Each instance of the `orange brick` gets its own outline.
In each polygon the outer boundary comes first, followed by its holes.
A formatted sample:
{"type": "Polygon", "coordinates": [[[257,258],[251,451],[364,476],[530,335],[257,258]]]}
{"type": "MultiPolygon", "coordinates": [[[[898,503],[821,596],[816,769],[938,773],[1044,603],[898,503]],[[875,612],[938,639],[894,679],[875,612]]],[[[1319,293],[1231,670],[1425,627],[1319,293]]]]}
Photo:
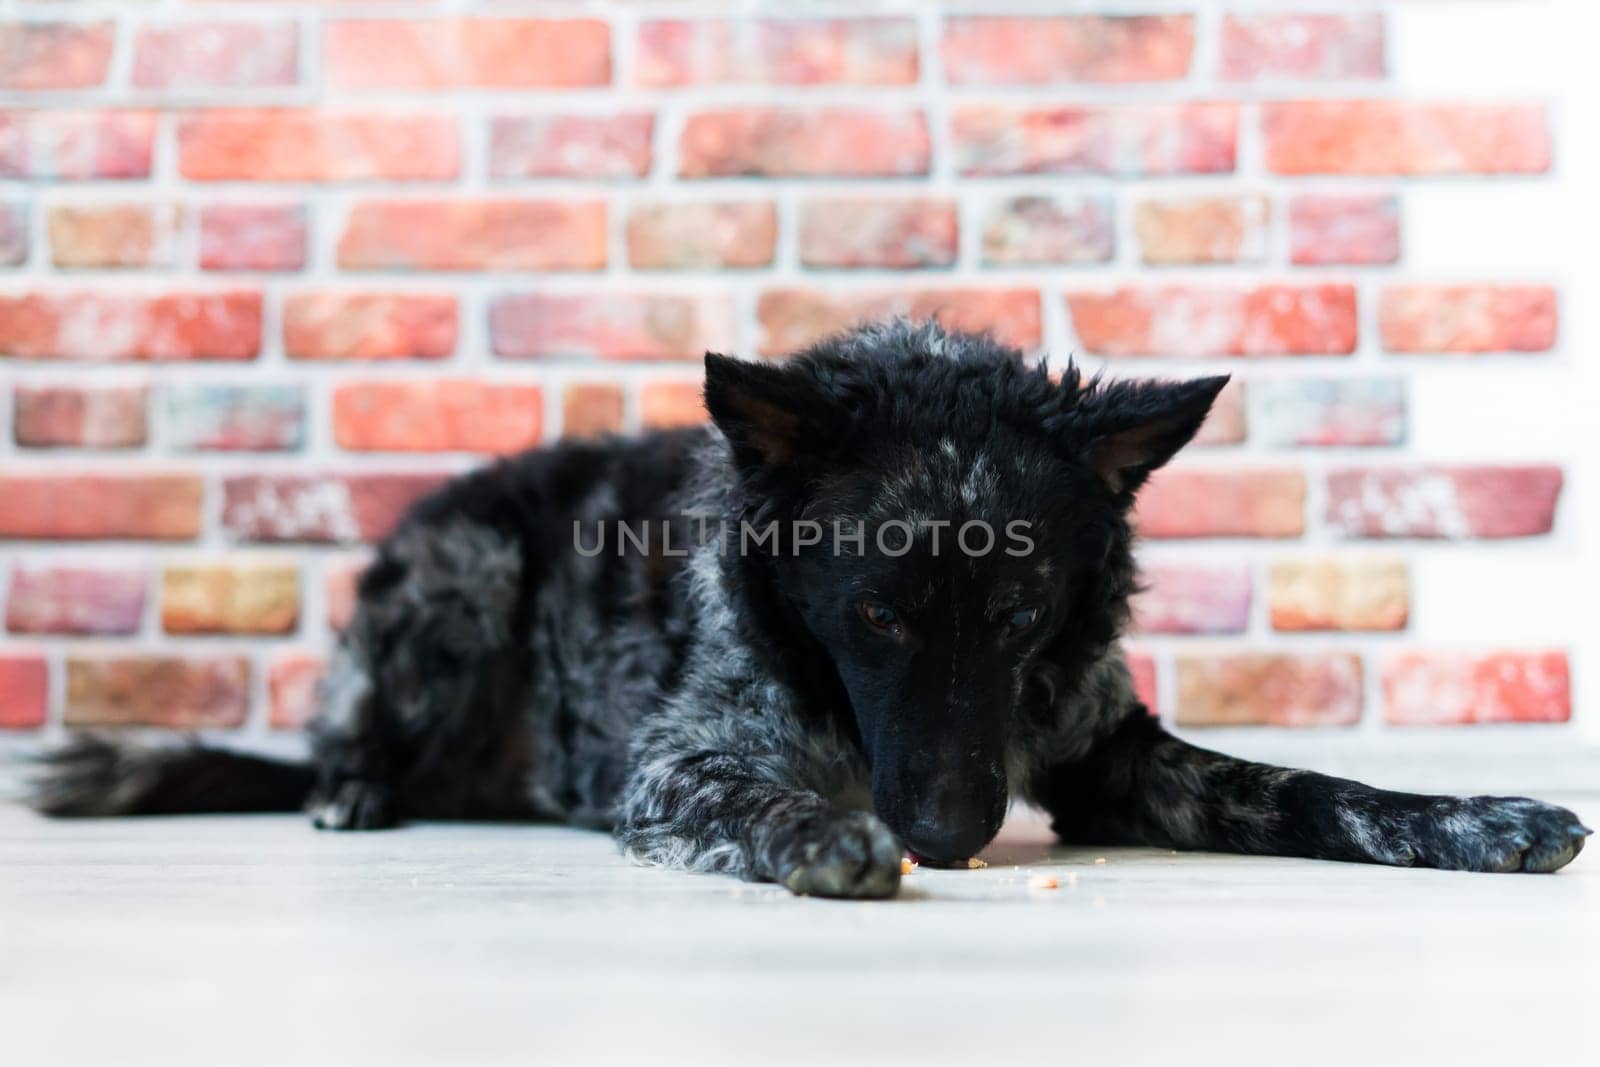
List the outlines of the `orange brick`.
{"type": "Polygon", "coordinates": [[[448,115],[390,114],[343,114],[291,109],[216,109],[183,114],[178,123],[179,169],[184,178],[197,181],[289,181],[334,182],[385,180],[444,180],[456,177],[461,165],[456,120],[448,115]]]}
{"type": "Polygon", "coordinates": [[[1269,725],[1280,726],[1348,726],[1360,720],[1363,702],[1363,672],[1360,657],[1349,654],[1280,654],[1248,653],[1228,655],[1186,655],[1178,657],[1178,724],[1186,726],[1269,725]]]}
{"type": "Polygon", "coordinates": [[[1249,469],[1201,470],[1183,467],[1158,471],[1141,491],[1134,514],[1140,535],[1150,538],[1248,537],[1257,538],[1298,538],[1304,531],[1305,478],[1298,470],[1249,469]]]}
{"type": "Polygon", "coordinates": [[[229,563],[167,566],[162,573],[161,614],[163,630],[171,634],[283,634],[295,631],[300,615],[299,571],[295,563],[229,563]]]}
{"type": "Polygon", "coordinates": [[[284,301],[284,348],[290,359],[340,360],[445,359],[455,350],[458,328],[456,298],[445,294],[308,292],[291,294],[284,301]]]}
{"type": "Polygon", "coordinates": [[[1566,722],[1571,716],[1570,673],[1566,654],[1558,651],[1429,652],[1415,651],[1399,655],[1386,662],[1383,677],[1386,721],[1396,725],[1450,725],[1516,722],[1566,722]]]}
{"type": "Polygon", "coordinates": [[[703,387],[700,381],[688,382],[659,381],[646,383],[640,391],[642,425],[648,429],[692,425],[705,422],[708,418],[703,402],[703,387]]]}
{"type": "Polygon", "coordinates": [[[1550,167],[1550,135],[1543,106],[1522,104],[1439,104],[1409,101],[1361,100],[1353,101],[1301,101],[1267,104],[1263,113],[1266,167],[1279,174],[1344,174],[1405,175],[1542,173],[1550,167]]]}
{"type": "Polygon", "coordinates": [[[773,289],[763,292],[758,302],[758,316],[763,332],[758,351],[766,356],[785,356],[860,322],[895,315],[916,319],[934,318],[949,329],[979,332],[992,330],[1000,341],[1026,351],[1034,351],[1043,343],[1039,291],[1030,288],[1000,289],[962,289],[920,289],[889,292],[831,291],[805,289],[773,289]]]}
{"type": "Polygon", "coordinates": [[[570,437],[592,436],[622,431],[624,409],[624,396],[620,386],[607,384],[576,383],[566,386],[563,395],[563,436],[570,437]]]}
{"type": "Polygon", "coordinates": [[[96,727],[144,725],[186,729],[242,726],[248,714],[250,667],[248,659],[240,656],[161,656],[139,655],[111,656],[72,655],[68,657],[65,724],[75,727],[96,727]]]}
{"type": "Polygon", "coordinates": [[[541,387],[462,380],[422,382],[350,382],[337,387],[333,400],[334,435],[339,446],[350,450],[418,452],[455,451],[506,453],[528,448],[539,442],[544,424],[541,387]]]}
{"type": "Polygon", "coordinates": [[[396,201],[359,203],[352,211],[338,246],[338,264],[343,269],[471,271],[496,270],[599,270],[607,264],[606,206],[603,201],[496,200],[492,201],[396,201]]]}
{"type": "Polygon", "coordinates": [[[200,533],[203,484],[199,475],[181,474],[0,474],[0,539],[65,540],[141,540],[178,541],[195,539],[200,533]]]}
{"type": "Polygon", "coordinates": [[[118,268],[171,267],[174,263],[177,241],[183,218],[181,211],[172,205],[134,204],[111,205],[58,205],[51,208],[47,218],[53,265],[58,268],[118,268]]]}
{"type": "Polygon", "coordinates": [[[418,89],[463,88],[550,88],[606,85],[610,80],[610,36],[606,22],[589,19],[554,20],[546,19],[474,18],[462,19],[396,20],[368,19],[329,22],[323,30],[323,60],[329,85],[341,88],[395,88],[418,89]]]}
{"type": "Polygon", "coordinates": [[[1397,630],[1405,628],[1409,613],[1409,578],[1403,560],[1325,560],[1275,561],[1270,568],[1269,605],[1273,629],[1283,631],[1332,630],[1376,631],[1397,630]]]}
{"type": "Polygon", "coordinates": [[[263,302],[258,291],[227,291],[223,292],[179,292],[153,295],[119,292],[42,292],[0,297],[0,354],[30,359],[60,359],[93,361],[252,360],[259,354],[263,302]]]}

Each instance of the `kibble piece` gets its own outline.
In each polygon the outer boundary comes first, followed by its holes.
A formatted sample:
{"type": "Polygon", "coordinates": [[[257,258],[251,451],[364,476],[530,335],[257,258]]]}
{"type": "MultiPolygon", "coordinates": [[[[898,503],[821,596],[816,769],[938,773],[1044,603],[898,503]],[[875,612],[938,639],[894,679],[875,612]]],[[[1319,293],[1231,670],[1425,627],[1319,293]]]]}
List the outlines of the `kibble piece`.
{"type": "Polygon", "coordinates": [[[986,862],[976,857],[972,857],[967,860],[966,865],[968,869],[982,869],[988,866],[986,862]]]}
{"type": "Polygon", "coordinates": [[[911,874],[916,868],[917,864],[908,857],[902,857],[901,862],[901,873],[903,876],[911,874]]]}
{"type": "Polygon", "coordinates": [[[1059,889],[1059,880],[1054,875],[1035,875],[1029,879],[1028,884],[1029,889],[1050,890],[1059,889]]]}

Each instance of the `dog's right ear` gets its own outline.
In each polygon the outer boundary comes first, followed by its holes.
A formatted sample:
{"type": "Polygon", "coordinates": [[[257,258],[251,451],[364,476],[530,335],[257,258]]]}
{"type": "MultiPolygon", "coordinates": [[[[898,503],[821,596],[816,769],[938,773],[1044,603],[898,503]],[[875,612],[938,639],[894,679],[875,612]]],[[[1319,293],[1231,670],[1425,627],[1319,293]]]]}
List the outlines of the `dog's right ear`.
{"type": "Polygon", "coordinates": [[[708,352],[705,361],[704,401],[714,423],[728,439],[741,466],[749,468],[794,466],[821,452],[837,428],[838,408],[815,380],[785,365],[741,360],[708,352]]]}

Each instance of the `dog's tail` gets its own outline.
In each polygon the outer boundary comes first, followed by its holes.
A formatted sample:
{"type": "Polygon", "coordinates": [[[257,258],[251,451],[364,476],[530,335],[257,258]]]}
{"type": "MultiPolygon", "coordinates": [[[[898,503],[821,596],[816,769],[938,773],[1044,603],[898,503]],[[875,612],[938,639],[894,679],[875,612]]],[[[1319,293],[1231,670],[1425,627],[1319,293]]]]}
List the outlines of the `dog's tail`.
{"type": "Polygon", "coordinates": [[[85,734],[38,759],[28,798],[32,807],[46,815],[64,817],[299,811],[314,786],[314,775],[310,766],[231,752],[194,743],[158,745],[117,741],[85,734]]]}

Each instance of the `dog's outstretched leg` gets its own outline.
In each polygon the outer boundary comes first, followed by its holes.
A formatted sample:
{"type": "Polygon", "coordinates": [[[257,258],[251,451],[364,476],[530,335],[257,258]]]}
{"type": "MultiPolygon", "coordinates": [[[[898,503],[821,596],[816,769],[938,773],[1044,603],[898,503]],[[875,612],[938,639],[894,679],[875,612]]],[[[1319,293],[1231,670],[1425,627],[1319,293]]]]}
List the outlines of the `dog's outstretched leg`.
{"type": "Polygon", "coordinates": [[[1192,746],[1168,734],[1138,707],[1082,759],[1045,769],[1030,786],[1030,796],[1053,816],[1055,830],[1064,842],[1130,844],[1481,871],[1551,872],[1572,861],[1589,832],[1572,811],[1526,798],[1433,796],[1379,790],[1353,781],[1243,761],[1192,746]]]}
{"type": "Polygon", "coordinates": [[[892,898],[899,886],[903,847],[879,817],[863,811],[836,812],[822,795],[797,786],[785,786],[769,779],[770,769],[739,757],[703,752],[667,756],[645,761],[636,771],[616,834],[626,851],[638,860],[694,870],[732,873],[749,880],[774,880],[797,894],[862,899],[892,898]]]}

